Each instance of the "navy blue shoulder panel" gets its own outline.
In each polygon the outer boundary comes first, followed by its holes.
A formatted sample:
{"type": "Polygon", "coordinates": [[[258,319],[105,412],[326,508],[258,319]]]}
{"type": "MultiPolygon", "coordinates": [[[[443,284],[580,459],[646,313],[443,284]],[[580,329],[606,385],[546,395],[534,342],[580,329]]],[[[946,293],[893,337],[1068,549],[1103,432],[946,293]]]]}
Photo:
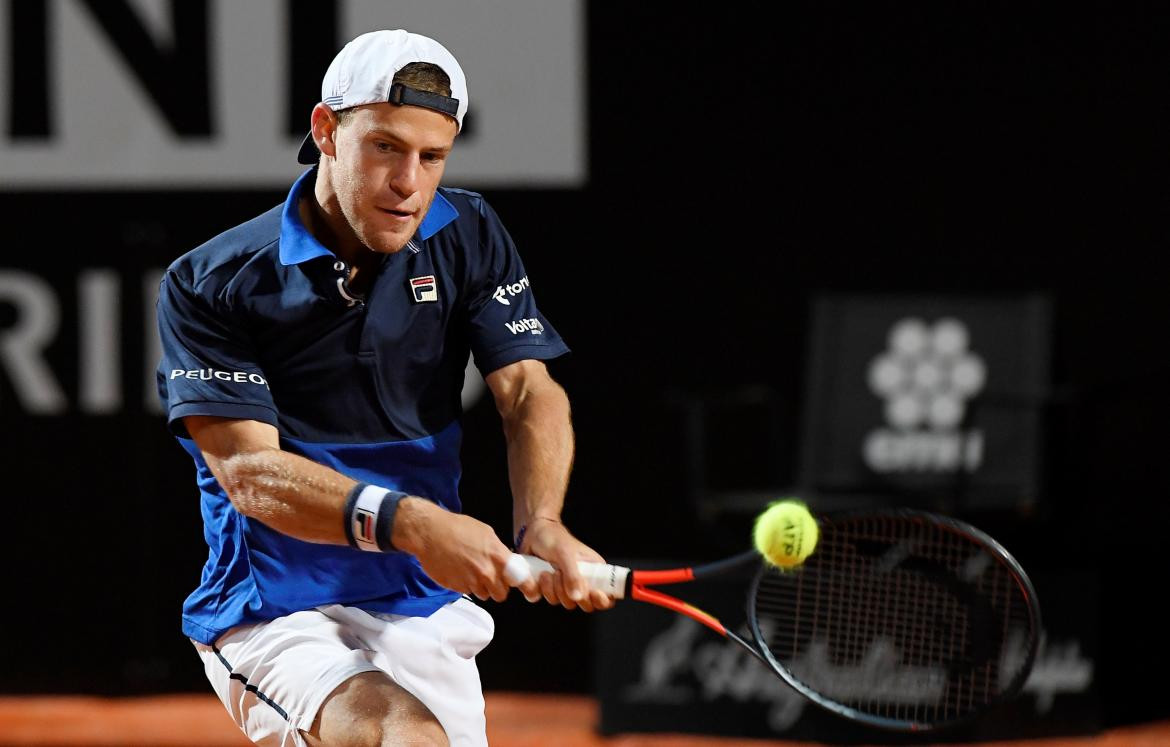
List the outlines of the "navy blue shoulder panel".
{"type": "Polygon", "coordinates": [[[165,273],[160,286],[157,313],[163,355],[157,373],[158,390],[168,413],[168,422],[177,435],[186,435],[181,419],[189,415],[211,415],[256,420],[276,425],[278,413],[247,328],[239,323],[229,288],[241,278],[254,277],[256,269],[270,265],[279,236],[281,207],[277,207],[214,238],[175,260],[165,273]]]}
{"type": "Polygon", "coordinates": [[[441,192],[459,211],[459,219],[426,242],[428,248],[436,257],[447,263],[460,275],[464,318],[475,363],[484,375],[512,362],[524,359],[552,359],[569,351],[552,325],[537,308],[532,283],[512,239],[496,213],[480,194],[461,189],[445,188],[441,192]]]}
{"type": "Polygon", "coordinates": [[[205,296],[219,296],[242,271],[252,271],[247,266],[261,255],[271,256],[280,237],[281,205],[277,205],[264,213],[222,233],[176,259],[168,269],[168,274],[173,273],[190,287],[205,296]]]}

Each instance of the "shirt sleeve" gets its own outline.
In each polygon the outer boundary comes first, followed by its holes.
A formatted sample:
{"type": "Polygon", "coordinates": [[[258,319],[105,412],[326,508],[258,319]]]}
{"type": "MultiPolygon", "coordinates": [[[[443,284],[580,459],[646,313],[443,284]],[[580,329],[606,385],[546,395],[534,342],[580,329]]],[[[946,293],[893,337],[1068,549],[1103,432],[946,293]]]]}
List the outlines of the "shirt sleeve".
{"type": "Polygon", "coordinates": [[[239,323],[233,323],[228,313],[214,307],[211,301],[201,296],[172,269],[166,273],[160,287],[157,313],[162,353],[157,375],[159,393],[168,416],[168,427],[179,436],[188,436],[181,419],[190,415],[204,415],[261,421],[276,426],[278,412],[253,346],[239,323]]]}
{"type": "Polygon", "coordinates": [[[527,359],[549,360],[570,351],[552,325],[537,308],[531,281],[510,236],[491,207],[483,202],[480,209],[480,253],[483,263],[471,296],[469,312],[471,350],[477,367],[483,375],[516,361],[527,359]]]}

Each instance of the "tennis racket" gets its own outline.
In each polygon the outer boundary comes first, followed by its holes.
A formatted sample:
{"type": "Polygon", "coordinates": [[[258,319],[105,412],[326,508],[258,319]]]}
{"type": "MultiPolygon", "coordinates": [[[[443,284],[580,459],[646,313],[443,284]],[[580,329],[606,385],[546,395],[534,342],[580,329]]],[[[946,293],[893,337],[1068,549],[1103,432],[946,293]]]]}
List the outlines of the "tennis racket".
{"type": "MultiPolygon", "coordinates": [[[[849,720],[891,730],[921,733],[966,721],[1019,692],[1032,668],[1040,638],[1040,612],[1034,588],[1020,564],[993,538],[963,521],[915,510],[898,509],[818,516],[820,536],[815,552],[799,567],[782,571],[767,564],[753,551],[705,565],[667,570],[637,570],[596,563],[578,564],[591,585],[615,597],[651,603],[690,617],[744,648],[810,701],[849,720]],[[747,600],[749,638],[730,629],[713,615],[651,587],[740,574],[754,573],[747,600]]],[[[534,575],[555,570],[545,560],[515,554],[508,564],[508,579],[515,585],[534,575]]]]}

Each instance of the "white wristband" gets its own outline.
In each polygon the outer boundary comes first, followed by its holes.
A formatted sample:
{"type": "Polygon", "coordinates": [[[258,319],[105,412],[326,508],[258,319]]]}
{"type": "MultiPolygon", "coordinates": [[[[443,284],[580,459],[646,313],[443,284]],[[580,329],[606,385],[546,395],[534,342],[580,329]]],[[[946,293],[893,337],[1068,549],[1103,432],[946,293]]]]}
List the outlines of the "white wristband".
{"type": "Polygon", "coordinates": [[[359,483],[351,492],[344,510],[346,536],[352,546],[364,551],[377,552],[391,552],[395,550],[391,540],[393,525],[398,503],[407,494],[371,485],[359,483]]]}

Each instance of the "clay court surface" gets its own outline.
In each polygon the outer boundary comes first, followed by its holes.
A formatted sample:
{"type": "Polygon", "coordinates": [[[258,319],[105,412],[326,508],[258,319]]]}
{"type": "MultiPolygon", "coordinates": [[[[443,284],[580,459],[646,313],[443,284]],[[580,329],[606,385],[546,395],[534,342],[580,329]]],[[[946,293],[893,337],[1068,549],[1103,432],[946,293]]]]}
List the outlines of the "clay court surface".
{"type": "MultiPolygon", "coordinates": [[[[0,745],[50,745],[59,746],[246,747],[249,743],[229,720],[221,705],[210,695],[173,695],[142,698],[111,699],[84,697],[0,697],[0,745]]],[[[793,747],[815,743],[712,738],[678,735],[625,735],[601,738],[594,731],[598,713],[595,701],[587,697],[491,693],[487,694],[488,735],[492,747],[759,747],[766,745],[793,747]]],[[[1170,747],[1170,721],[1146,725],[1118,728],[1090,737],[987,742],[984,747],[1170,747]]]]}

